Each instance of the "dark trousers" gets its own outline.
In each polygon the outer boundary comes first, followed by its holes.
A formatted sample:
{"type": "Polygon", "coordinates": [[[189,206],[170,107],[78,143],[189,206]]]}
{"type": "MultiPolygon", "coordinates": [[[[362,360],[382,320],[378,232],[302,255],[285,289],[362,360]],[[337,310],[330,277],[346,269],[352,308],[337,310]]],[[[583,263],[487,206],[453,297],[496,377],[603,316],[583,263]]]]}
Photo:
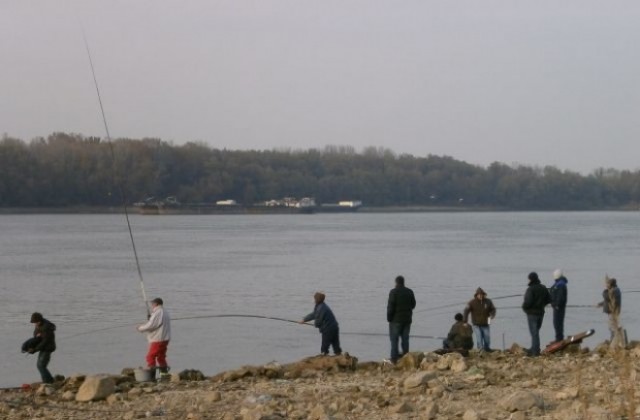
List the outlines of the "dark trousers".
{"type": "Polygon", "coordinates": [[[335,355],[341,354],[341,349],[339,339],[339,327],[331,328],[320,333],[322,336],[321,353],[326,356],[329,352],[329,347],[332,346],[335,355]]]}
{"type": "Polygon", "coordinates": [[[51,352],[40,351],[38,355],[37,363],[37,367],[41,377],[43,383],[53,383],[54,380],[51,374],[47,368],[51,358],[51,352]]]}
{"type": "Polygon", "coordinates": [[[560,308],[554,308],[553,313],[553,323],[555,331],[555,340],[560,341],[564,339],[564,328],[565,308],[564,307],[560,308]]]}
{"type": "Polygon", "coordinates": [[[531,337],[531,346],[529,350],[529,354],[535,356],[540,355],[540,344],[539,331],[543,323],[544,313],[540,315],[527,314],[527,318],[529,330],[531,337]]]}
{"type": "Polygon", "coordinates": [[[409,352],[409,339],[411,323],[407,323],[389,322],[389,333],[391,344],[391,352],[390,357],[391,361],[395,363],[400,357],[399,350],[399,340],[401,341],[402,355],[403,355],[409,352]]]}

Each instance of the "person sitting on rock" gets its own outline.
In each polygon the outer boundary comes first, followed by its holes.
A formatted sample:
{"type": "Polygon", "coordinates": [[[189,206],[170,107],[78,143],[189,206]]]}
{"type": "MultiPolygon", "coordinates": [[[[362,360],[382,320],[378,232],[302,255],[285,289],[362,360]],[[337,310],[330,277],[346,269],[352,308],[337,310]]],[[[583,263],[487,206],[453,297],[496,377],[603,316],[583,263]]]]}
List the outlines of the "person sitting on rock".
{"type": "Polygon", "coordinates": [[[460,313],[455,313],[455,322],[452,326],[445,340],[443,340],[443,348],[449,350],[469,350],[473,348],[473,332],[472,328],[468,323],[464,322],[464,316],[460,313]]]}
{"type": "Polygon", "coordinates": [[[324,303],[325,298],[325,294],[317,291],[314,295],[315,306],[313,311],[303,318],[299,323],[303,324],[314,319],[314,325],[322,335],[321,352],[322,355],[328,355],[329,351],[329,346],[332,346],[335,356],[340,355],[342,351],[339,342],[339,325],[332,311],[326,303],[324,303]]]}

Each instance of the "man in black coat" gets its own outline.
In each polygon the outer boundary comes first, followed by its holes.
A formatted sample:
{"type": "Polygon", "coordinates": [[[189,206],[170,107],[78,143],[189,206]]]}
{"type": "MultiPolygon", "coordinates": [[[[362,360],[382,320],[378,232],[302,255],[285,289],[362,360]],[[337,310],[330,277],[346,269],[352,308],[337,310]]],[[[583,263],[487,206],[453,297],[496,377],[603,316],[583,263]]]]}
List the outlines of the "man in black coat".
{"type": "Polygon", "coordinates": [[[412,312],[416,305],[416,301],[413,291],[405,286],[405,280],[403,276],[397,276],[395,280],[395,288],[390,291],[388,300],[387,311],[387,319],[389,323],[389,334],[391,342],[391,351],[390,358],[391,362],[395,364],[398,360],[400,356],[399,352],[398,341],[401,340],[402,352],[403,355],[409,352],[409,337],[412,320],[412,312]]]}
{"type": "Polygon", "coordinates": [[[35,347],[28,349],[28,353],[32,354],[38,352],[37,367],[40,373],[43,383],[53,383],[54,379],[47,367],[50,361],[52,352],[56,350],[55,334],[56,326],[52,323],[43,317],[41,313],[34,312],[31,317],[31,323],[35,325],[33,336],[40,339],[39,341],[34,341],[35,347]]]}
{"type": "Polygon", "coordinates": [[[529,284],[524,296],[524,301],[521,307],[527,316],[528,325],[531,337],[531,346],[527,354],[534,357],[540,355],[540,342],[539,333],[543,320],[545,312],[545,306],[551,302],[551,297],[547,288],[542,284],[536,272],[531,272],[528,276],[529,284]]]}

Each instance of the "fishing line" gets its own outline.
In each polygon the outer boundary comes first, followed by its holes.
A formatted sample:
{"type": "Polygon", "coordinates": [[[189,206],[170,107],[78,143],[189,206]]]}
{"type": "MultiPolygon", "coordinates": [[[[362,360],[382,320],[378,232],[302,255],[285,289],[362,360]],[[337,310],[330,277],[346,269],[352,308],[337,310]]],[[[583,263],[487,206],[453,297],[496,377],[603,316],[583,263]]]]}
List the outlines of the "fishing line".
{"type": "MultiPolygon", "coordinates": [[[[415,313],[420,313],[435,310],[452,307],[457,306],[466,306],[469,301],[464,301],[466,302],[459,303],[455,303],[439,306],[426,308],[421,310],[417,310],[413,312],[415,313]]],[[[496,297],[492,297],[491,300],[497,300],[516,297],[520,297],[523,295],[521,294],[515,294],[513,295],[509,295],[496,297]]]]}
{"type": "Polygon", "coordinates": [[[116,158],[114,148],[112,142],[98,83],[92,58],[87,38],[83,27],[81,27],[84,42],[93,78],[103,122],[112,159],[112,175],[121,195],[122,205],[124,212],[135,261],[143,300],[146,308],[147,317],[150,317],[150,310],[145,288],[140,264],[127,208],[125,191],[123,186],[123,182],[116,182],[117,179],[115,170],[116,158]]]}

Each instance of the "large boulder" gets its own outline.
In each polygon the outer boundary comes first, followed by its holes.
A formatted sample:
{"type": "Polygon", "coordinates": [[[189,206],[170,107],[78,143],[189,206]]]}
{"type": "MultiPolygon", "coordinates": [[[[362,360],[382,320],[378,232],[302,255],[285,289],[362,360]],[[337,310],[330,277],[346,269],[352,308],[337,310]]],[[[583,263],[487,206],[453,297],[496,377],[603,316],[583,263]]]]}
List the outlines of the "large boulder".
{"type": "Polygon", "coordinates": [[[98,375],[86,377],[79,389],[75,397],[76,401],[81,402],[95,401],[104,399],[115,392],[115,381],[112,377],[105,375],[98,375]]]}

